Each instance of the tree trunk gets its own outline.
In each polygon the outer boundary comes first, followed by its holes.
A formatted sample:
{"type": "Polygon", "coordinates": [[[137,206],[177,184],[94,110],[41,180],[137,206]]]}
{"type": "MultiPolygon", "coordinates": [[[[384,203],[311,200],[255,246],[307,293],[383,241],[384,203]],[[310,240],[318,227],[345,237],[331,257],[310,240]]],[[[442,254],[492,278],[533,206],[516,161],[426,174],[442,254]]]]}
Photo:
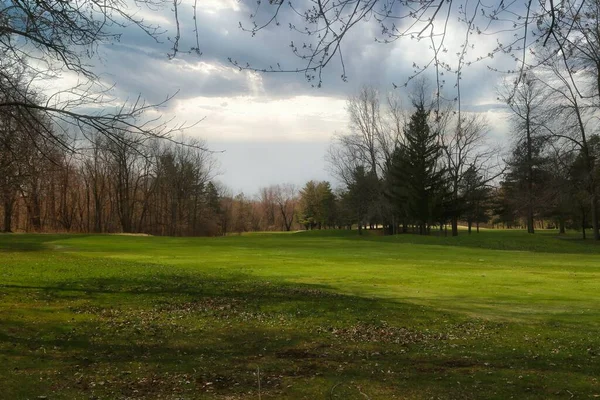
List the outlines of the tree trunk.
{"type": "Polygon", "coordinates": [[[560,216],[559,219],[559,234],[565,234],[565,220],[563,216],[560,216]]]}
{"type": "Polygon", "coordinates": [[[39,196],[34,191],[30,197],[30,204],[28,208],[30,220],[31,225],[36,232],[41,231],[42,224],[41,219],[41,208],[39,196]]]}
{"type": "Polygon", "coordinates": [[[593,234],[594,240],[600,240],[600,233],[598,223],[598,219],[597,210],[598,206],[597,197],[596,193],[593,193],[591,199],[591,208],[592,206],[591,213],[592,222],[593,234]]]}
{"type": "Polygon", "coordinates": [[[586,230],[585,232],[586,226],[586,218],[585,211],[582,207],[582,239],[586,240],[586,230]]]}
{"type": "Polygon", "coordinates": [[[12,231],[12,218],[13,206],[14,202],[12,200],[8,199],[4,201],[4,227],[3,231],[6,233],[11,233],[12,231]]]}
{"type": "Polygon", "coordinates": [[[470,235],[472,231],[472,221],[470,220],[468,220],[468,234],[470,235]]]}
{"type": "Polygon", "coordinates": [[[456,215],[453,215],[451,219],[452,235],[453,236],[458,236],[458,219],[456,215]]]}
{"type": "Polygon", "coordinates": [[[528,233],[533,234],[534,232],[534,220],[533,197],[533,170],[532,143],[529,114],[529,105],[527,105],[528,110],[527,111],[526,131],[527,149],[527,206],[527,227],[528,233]]]}

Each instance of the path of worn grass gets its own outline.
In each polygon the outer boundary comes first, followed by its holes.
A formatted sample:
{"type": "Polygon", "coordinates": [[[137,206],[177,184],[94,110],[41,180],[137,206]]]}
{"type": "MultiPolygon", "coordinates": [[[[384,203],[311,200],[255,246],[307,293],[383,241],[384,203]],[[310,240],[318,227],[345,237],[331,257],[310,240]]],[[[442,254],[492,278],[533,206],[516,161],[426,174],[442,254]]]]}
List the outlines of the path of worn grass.
{"type": "Polygon", "coordinates": [[[600,245],[548,234],[529,236],[520,232],[489,231],[476,235],[445,238],[411,236],[358,238],[346,232],[326,232],[254,235],[223,238],[178,238],[99,236],[26,235],[0,236],[0,393],[8,398],[196,398],[259,398],[271,398],[342,399],[435,398],[600,398],[600,245]]]}

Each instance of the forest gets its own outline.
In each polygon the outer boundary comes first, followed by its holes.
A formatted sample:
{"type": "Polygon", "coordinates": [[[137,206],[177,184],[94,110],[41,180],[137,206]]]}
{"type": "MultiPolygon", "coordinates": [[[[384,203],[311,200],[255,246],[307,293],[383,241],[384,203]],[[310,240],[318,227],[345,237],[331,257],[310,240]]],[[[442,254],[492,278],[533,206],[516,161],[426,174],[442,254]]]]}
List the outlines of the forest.
{"type": "Polygon", "coordinates": [[[0,155],[3,231],[50,232],[137,233],[177,236],[213,236],[244,232],[331,228],[348,229],[381,229],[388,234],[412,232],[426,235],[439,229],[445,235],[457,235],[459,225],[466,226],[468,233],[481,227],[526,228],[531,233],[540,228],[580,230],[585,239],[587,227],[597,236],[597,194],[600,188],[600,137],[595,133],[592,122],[596,115],[592,107],[562,96],[569,92],[543,81],[533,73],[515,87],[504,87],[507,105],[512,113],[512,134],[509,152],[489,140],[489,125],[481,115],[463,112],[460,117],[451,104],[440,111],[424,80],[412,95],[412,109],[403,109],[394,93],[383,100],[376,88],[366,87],[347,101],[350,124],[346,133],[334,136],[325,163],[339,184],[311,180],[301,187],[288,183],[259,188],[255,195],[237,194],[219,182],[216,155],[199,139],[165,140],[115,130],[109,137],[98,133],[81,137],[85,149],[75,152],[55,141],[46,140],[43,134],[53,126],[28,126],[9,112],[2,112],[2,151],[0,155]],[[577,116],[586,117],[579,126],[577,116]]]}

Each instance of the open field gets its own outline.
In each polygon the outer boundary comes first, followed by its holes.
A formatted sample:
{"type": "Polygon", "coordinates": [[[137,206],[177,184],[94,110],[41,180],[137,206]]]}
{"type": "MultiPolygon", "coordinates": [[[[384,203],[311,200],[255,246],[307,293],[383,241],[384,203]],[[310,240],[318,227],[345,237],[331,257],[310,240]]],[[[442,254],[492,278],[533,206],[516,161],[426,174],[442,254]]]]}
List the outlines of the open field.
{"type": "Polygon", "coordinates": [[[455,238],[404,236],[358,238],[355,232],[324,231],[213,238],[175,238],[126,236],[0,235],[0,399],[111,399],[115,398],[182,399],[284,399],[453,399],[600,398],[600,244],[557,236],[549,231],[532,236],[516,231],[491,231],[455,238]]]}

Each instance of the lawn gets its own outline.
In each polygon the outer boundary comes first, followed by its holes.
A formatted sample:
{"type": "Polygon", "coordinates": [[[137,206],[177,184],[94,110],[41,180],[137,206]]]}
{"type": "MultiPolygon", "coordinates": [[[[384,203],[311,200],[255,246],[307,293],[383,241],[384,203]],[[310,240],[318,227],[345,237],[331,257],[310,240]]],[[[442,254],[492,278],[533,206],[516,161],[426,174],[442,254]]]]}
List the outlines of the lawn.
{"type": "Polygon", "coordinates": [[[436,399],[600,398],[600,244],[544,231],[532,236],[520,231],[489,231],[455,238],[402,235],[394,237],[357,236],[355,232],[334,231],[244,235],[221,238],[175,238],[102,235],[0,235],[0,398],[15,399],[436,399]]]}

